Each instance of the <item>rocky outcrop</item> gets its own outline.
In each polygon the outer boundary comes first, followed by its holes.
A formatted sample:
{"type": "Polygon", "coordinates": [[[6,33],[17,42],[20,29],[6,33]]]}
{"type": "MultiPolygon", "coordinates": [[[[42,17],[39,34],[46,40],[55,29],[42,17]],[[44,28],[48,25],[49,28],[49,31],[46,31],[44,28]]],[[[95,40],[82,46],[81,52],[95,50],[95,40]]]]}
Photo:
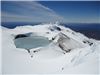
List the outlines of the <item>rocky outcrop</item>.
{"type": "Polygon", "coordinates": [[[65,53],[69,52],[74,49],[81,48],[82,46],[83,45],[79,42],[69,37],[65,34],[64,33],[60,33],[55,37],[53,38],[54,42],[56,39],[56,42],[55,42],[64,52],[65,53]]]}
{"type": "Polygon", "coordinates": [[[58,42],[58,46],[63,50],[66,52],[68,52],[72,50],[68,48],[66,43],[65,45],[64,43],[69,41],[71,39],[69,37],[62,33],[60,33],[60,35],[58,36],[60,36],[57,42],[58,42]]]}
{"type": "Polygon", "coordinates": [[[26,37],[29,37],[27,35],[23,34],[19,34],[15,36],[15,39],[26,37]]]}

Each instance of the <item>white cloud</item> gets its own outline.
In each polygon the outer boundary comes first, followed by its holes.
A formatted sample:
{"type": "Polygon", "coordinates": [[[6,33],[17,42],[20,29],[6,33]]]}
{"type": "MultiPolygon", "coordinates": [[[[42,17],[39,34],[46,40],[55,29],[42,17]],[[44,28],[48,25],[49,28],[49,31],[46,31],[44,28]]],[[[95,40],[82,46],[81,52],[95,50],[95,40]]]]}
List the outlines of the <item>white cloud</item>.
{"type": "Polygon", "coordinates": [[[44,6],[41,4],[37,2],[31,1],[26,1],[28,2],[23,1],[19,2],[21,1],[14,2],[13,0],[13,2],[9,2],[9,3],[12,7],[9,12],[9,10],[2,10],[2,21],[11,22],[47,22],[62,21],[63,19],[63,18],[52,10],[52,9],[49,8],[44,6]]]}

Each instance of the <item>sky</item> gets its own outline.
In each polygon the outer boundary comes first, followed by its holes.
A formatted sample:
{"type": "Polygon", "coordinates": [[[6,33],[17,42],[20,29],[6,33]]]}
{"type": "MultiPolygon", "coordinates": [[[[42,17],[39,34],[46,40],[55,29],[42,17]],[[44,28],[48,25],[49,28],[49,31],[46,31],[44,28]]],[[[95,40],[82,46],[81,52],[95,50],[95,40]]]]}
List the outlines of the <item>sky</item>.
{"type": "Polygon", "coordinates": [[[2,15],[1,13],[2,18],[2,22],[34,22],[32,23],[37,22],[52,22],[62,20],[63,18],[51,9],[47,8],[49,7],[44,6],[38,2],[30,1],[4,1],[2,2],[1,3],[1,9],[2,15]]]}
{"type": "Polygon", "coordinates": [[[3,22],[53,22],[57,21],[69,23],[100,23],[99,21],[100,19],[100,0],[99,2],[93,1],[39,1],[35,2],[30,1],[24,2],[26,1],[2,1],[1,4],[1,15],[2,13],[1,17],[3,22]]]}
{"type": "Polygon", "coordinates": [[[46,6],[51,9],[53,10],[66,19],[66,22],[84,22],[82,23],[87,22],[91,22],[89,23],[95,22],[93,23],[98,22],[100,21],[100,0],[99,2],[91,1],[54,1],[48,2],[50,1],[46,1],[44,2],[39,2],[42,4],[45,6],[46,6]]]}

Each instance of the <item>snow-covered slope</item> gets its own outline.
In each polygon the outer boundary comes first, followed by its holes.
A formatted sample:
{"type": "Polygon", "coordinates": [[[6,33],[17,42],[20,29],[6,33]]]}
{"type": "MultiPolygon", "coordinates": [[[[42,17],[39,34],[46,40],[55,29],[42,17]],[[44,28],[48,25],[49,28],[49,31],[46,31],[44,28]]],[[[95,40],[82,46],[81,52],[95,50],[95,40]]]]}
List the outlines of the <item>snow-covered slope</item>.
{"type": "Polygon", "coordinates": [[[29,26],[31,25],[23,26],[19,26],[13,29],[9,29],[2,27],[2,73],[5,74],[12,73],[16,74],[18,73],[22,74],[29,73],[27,74],[34,73],[60,73],[58,74],[65,73],[83,73],[98,74],[99,72],[99,59],[100,41],[94,40],[95,39],[90,39],[82,34],[74,31],[68,28],[66,28],[63,26],[56,24],[40,24],[42,25],[29,26]],[[31,33],[31,35],[29,35],[34,37],[33,34],[37,34],[35,35],[40,36],[46,37],[52,42],[47,46],[39,49],[41,51],[39,51],[35,53],[33,51],[38,49],[30,49],[30,54],[25,50],[25,49],[16,48],[15,43],[14,45],[15,36],[21,34],[25,34],[27,33],[31,33]],[[66,52],[69,48],[71,51],[66,52]],[[30,55],[31,53],[32,57],[33,56],[31,59],[30,55]]]}

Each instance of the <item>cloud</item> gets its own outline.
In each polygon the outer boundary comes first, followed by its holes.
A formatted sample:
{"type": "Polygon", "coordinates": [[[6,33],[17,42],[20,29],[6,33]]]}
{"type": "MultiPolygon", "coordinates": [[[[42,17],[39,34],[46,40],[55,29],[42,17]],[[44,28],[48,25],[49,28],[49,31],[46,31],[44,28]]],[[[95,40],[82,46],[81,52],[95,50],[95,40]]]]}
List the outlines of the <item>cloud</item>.
{"type": "Polygon", "coordinates": [[[39,3],[34,1],[7,1],[9,2],[6,1],[1,3],[2,5],[1,12],[2,12],[1,16],[3,17],[1,17],[3,22],[48,22],[63,21],[64,20],[63,17],[62,17],[55,12],[51,9],[47,7],[46,7],[39,3]]]}

